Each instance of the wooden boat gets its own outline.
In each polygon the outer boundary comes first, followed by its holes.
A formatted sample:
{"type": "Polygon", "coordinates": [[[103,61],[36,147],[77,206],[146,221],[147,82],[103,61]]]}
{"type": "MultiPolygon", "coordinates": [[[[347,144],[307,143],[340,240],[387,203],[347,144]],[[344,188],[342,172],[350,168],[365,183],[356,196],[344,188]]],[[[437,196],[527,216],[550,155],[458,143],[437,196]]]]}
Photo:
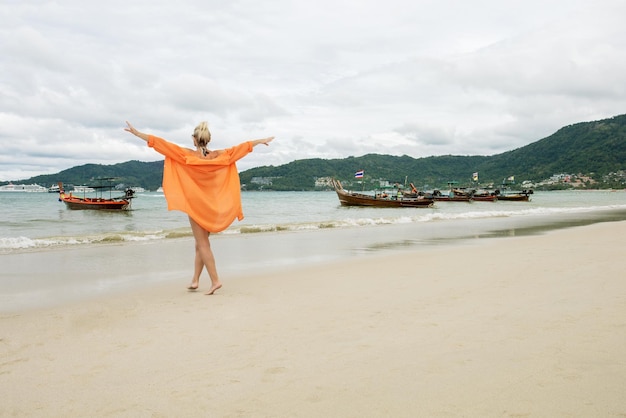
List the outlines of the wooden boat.
{"type": "Polygon", "coordinates": [[[497,196],[493,195],[472,195],[471,200],[474,201],[494,202],[495,202],[498,200],[497,196]]]}
{"type": "MultiPolygon", "coordinates": [[[[93,186],[94,190],[96,190],[97,196],[95,197],[80,197],[73,195],[70,191],[69,195],[66,195],[63,189],[63,184],[59,181],[59,201],[64,202],[69,209],[115,210],[126,210],[130,209],[132,199],[134,198],[134,191],[131,189],[127,189],[122,197],[112,197],[106,198],[102,197],[102,193],[105,189],[109,189],[109,195],[111,195],[112,186],[93,186]]],[[[111,179],[103,179],[106,180],[113,180],[111,179]]]]}
{"type": "Polygon", "coordinates": [[[453,188],[446,194],[442,194],[440,190],[434,190],[432,194],[434,200],[438,201],[461,202],[493,202],[497,201],[497,196],[484,190],[469,189],[463,188],[453,188]]]}
{"type": "Polygon", "coordinates": [[[356,206],[379,207],[391,208],[394,207],[432,207],[434,203],[433,199],[427,198],[422,196],[414,197],[407,197],[403,195],[397,196],[389,196],[385,194],[368,195],[368,194],[346,191],[338,180],[333,179],[333,185],[342,206],[356,206]]]}
{"type": "Polygon", "coordinates": [[[494,194],[496,195],[498,200],[503,201],[530,201],[530,195],[533,194],[533,190],[529,189],[530,190],[523,190],[519,192],[506,192],[504,193],[499,190],[495,190],[494,194]]]}
{"type": "Polygon", "coordinates": [[[447,194],[442,194],[440,190],[434,190],[432,193],[432,197],[434,201],[455,202],[471,202],[471,195],[452,190],[447,194]]]}
{"type": "Polygon", "coordinates": [[[497,201],[497,197],[494,193],[487,190],[481,189],[475,190],[477,189],[472,189],[470,192],[472,201],[485,202],[495,202],[497,201]]]}

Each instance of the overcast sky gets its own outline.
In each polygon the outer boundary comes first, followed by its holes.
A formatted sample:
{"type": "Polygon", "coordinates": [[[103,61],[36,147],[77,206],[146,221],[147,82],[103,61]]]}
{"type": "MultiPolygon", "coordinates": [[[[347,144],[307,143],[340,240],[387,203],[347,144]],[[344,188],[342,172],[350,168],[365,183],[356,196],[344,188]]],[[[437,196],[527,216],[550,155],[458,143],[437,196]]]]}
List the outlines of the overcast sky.
{"type": "Polygon", "coordinates": [[[340,158],[375,153],[421,157],[436,155],[491,155],[518,148],[543,138],[568,124],[606,118],[626,113],[626,2],[622,0],[385,0],[264,0],[180,0],[176,1],[112,0],[93,2],[81,0],[0,0],[0,181],[24,179],[88,163],[111,164],[132,160],[155,161],[163,158],[142,141],[122,130],[127,119],[137,128],[190,147],[192,129],[201,121],[208,120],[213,137],[212,148],[225,148],[246,140],[275,135],[277,140],[268,148],[260,147],[237,164],[240,170],[263,165],[278,165],[305,158],[340,158]]]}

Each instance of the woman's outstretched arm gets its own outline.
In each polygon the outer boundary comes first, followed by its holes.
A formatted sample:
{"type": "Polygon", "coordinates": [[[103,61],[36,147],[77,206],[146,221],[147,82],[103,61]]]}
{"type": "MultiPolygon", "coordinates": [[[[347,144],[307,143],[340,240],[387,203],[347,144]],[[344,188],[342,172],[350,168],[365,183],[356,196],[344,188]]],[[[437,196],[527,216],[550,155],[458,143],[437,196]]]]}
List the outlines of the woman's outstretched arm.
{"type": "Polygon", "coordinates": [[[147,142],[148,142],[150,136],[144,133],[140,132],[136,129],[127,121],[126,120],[127,126],[124,130],[129,132],[147,142]]]}
{"type": "Polygon", "coordinates": [[[274,138],[273,136],[271,137],[260,139],[249,141],[251,142],[253,147],[260,144],[265,144],[263,145],[269,146],[269,142],[271,142],[274,138]]]}

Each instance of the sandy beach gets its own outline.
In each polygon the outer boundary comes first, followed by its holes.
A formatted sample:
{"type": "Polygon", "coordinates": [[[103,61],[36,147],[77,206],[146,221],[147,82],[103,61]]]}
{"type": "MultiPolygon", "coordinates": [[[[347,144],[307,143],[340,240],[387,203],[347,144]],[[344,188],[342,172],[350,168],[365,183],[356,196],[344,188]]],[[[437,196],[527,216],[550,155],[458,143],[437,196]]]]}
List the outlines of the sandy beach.
{"type": "MultiPolygon", "coordinates": [[[[0,416],[83,416],[334,417],[620,417],[626,416],[626,362],[623,351],[626,346],[626,261],[623,250],[626,222],[609,222],[523,237],[483,239],[447,244],[412,252],[386,253],[340,263],[333,261],[298,269],[293,265],[277,271],[224,278],[224,287],[214,297],[185,291],[186,278],[54,308],[2,314],[0,342],[0,416]]],[[[209,285],[205,277],[201,290],[209,285]]]]}

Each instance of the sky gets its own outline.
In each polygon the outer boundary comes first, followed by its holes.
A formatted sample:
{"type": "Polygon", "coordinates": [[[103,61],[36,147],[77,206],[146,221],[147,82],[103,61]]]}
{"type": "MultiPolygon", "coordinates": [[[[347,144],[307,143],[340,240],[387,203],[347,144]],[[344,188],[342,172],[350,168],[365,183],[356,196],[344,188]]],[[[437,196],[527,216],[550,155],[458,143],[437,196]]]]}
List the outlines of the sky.
{"type": "Polygon", "coordinates": [[[175,1],[115,0],[88,2],[81,0],[0,0],[0,181],[20,180],[85,164],[114,164],[131,160],[156,161],[164,158],[123,129],[127,120],[140,130],[191,148],[193,128],[201,121],[209,121],[213,149],[226,148],[247,140],[275,136],[271,147],[260,146],[238,163],[239,170],[312,158],[334,159],[373,153],[422,157],[438,155],[494,155],[536,142],[570,124],[607,118],[626,113],[626,5],[623,0],[341,0],[181,0],[175,1]]]}

